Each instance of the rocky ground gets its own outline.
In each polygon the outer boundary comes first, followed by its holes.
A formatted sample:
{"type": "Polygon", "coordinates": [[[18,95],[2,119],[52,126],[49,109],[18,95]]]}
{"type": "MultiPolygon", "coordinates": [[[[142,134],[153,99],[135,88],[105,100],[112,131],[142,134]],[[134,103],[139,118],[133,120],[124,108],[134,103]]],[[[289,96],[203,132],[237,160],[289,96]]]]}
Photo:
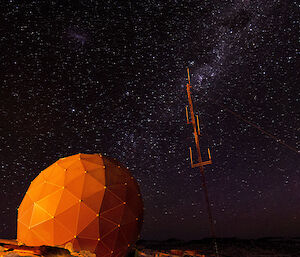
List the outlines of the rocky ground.
{"type": "Polygon", "coordinates": [[[67,244],[65,248],[57,247],[45,246],[31,247],[33,246],[18,245],[17,241],[15,240],[0,239],[0,257],[9,257],[28,256],[26,257],[33,256],[37,256],[52,257],[56,256],[65,257],[96,257],[96,255],[95,254],[88,251],[82,251],[78,252],[74,251],[72,246],[71,244],[67,244]]]}
{"type": "MultiPolygon", "coordinates": [[[[285,239],[283,238],[265,238],[253,240],[232,238],[223,239],[217,239],[217,243],[220,257],[270,257],[274,256],[279,257],[300,257],[300,238],[285,239]]],[[[166,241],[143,240],[139,240],[136,245],[137,252],[131,251],[127,257],[140,256],[138,252],[147,254],[142,256],[154,256],[157,252],[166,253],[175,253],[174,249],[186,251],[194,252],[208,256],[215,256],[212,247],[212,239],[207,239],[186,241],[175,239],[171,239],[166,241]]],[[[24,256],[28,257],[32,256],[57,257],[96,257],[96,255],[88,251],[82,251],[78,252],[74,251],[71,244],[67,244],[64,248],[58,247],[44,246],[34,247],[22,245],[18,245],[17,240],[12,240],[0,239],[0,257],[15,257],[24,256]]]]}
{"type": "MultiPolygon", "coordinates": [[[[220,257],[260,257],[262,256],[267,257],[271,256],[282,257],[300,257],[300,238],[273,238],[251,239],[225,238],[217,239],[217,243],[220,257]]],[[[141,240],[137,242],[137,248],[143,251],[143,249],[149,249],[159,251],[168,251],[172,249],[191,250],[196,250],[198,253],[202,253],[208,256],[213,256],[214,252],[212,247],[213,243],[211,239],[204,239],[200,240],[186,241],[175,239],[170,239],[166,241],[151,241],[141,240]]]]}

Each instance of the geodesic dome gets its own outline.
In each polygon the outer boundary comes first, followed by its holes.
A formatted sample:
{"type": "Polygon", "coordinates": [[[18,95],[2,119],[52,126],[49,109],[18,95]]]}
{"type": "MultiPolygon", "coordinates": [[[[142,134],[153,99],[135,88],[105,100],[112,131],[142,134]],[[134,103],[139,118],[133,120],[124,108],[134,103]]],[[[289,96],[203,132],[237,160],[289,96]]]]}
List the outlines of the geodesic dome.
{"type": "Polygon", "coordinates": [[[75,251],[88,250],[102,257],[109,256],[124,256],[130,247],[137,239],[142,225],[143,205],[138,185],[127,168],[115,160],[96,154],[79,154],[62,158],[40,173],[32,182],[24,197],[18,210],[18,216],[17,237],[19,242],[33,246],[43,245],[58,246],[71,242],[75,251]]]}

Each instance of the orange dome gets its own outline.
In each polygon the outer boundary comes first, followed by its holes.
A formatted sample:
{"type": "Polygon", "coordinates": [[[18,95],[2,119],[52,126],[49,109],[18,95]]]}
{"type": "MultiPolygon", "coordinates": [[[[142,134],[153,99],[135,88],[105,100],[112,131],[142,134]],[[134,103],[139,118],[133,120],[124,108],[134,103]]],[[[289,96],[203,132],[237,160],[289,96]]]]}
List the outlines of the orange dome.
{"type": "Polygon", "coordinates": [[[18,216],[17,237],[19,242],[33,246],[43,245],[58,246],[71,242],[75,251],[86,250],[95,252],[97,256],[124,256],[132,244],[136,241],[142,225],[143,205],[138,185],[128,170],[118,162],[109,158],[96,154],[78,154],[66,158],[62,158],[40,173],[32,182],[18,210],[18,216]]]}

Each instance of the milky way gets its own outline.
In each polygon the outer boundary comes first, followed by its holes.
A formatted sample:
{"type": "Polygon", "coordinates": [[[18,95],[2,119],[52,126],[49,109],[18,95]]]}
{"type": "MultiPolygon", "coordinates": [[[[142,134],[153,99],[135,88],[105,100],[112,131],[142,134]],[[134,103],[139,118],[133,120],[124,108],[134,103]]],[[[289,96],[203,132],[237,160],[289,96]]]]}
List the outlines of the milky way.
{"type": "Polygon", "coordinates": [[[140,183],[145,206],[145,217],[142,238],[163,239],[171,237],[194,239],[209,236],[208,220],[203,199],[199,170],[190,168],[188,147],[193,145],[192,128],[186,124],[185,111],[187,100],[185,89],[187,65],[191,71],[193,101],[201,121],[203,158],[207,159],[206,148],[211,147],[213,164],[205,168],[214,217],[218,236],[260,237],[265,236],[299,236],[300,222],[299,97],[299,4],[295,1],[284,0],[188,1],[104,1],[62,1],[20,3],[14,0],[1,4],[1,102],[1,146],[0,237],[15,237],[16,225],[16,210],[31,181],[44,169],[61,157],[79,153],[102,153],[116,158],[127,165],[140,183]],[[236,116],[238,115],[275,136],[277,141],[236,116]],[[291,149],[279,143],[279,139],[286,143],[291,149]]]}

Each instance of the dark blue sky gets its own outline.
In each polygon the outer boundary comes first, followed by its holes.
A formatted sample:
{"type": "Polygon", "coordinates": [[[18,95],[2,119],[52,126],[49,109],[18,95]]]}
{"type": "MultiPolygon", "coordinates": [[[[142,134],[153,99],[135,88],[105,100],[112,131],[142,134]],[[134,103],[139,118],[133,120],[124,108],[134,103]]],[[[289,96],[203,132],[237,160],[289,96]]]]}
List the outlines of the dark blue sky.
{"type": "Polygon", "coordinates": [[[185,239],[197,239],[209,235],[207,215],[203,198],[199,170],[190,168],[188,147],[193,145],[192,130],[185,122],[186,91],[186,67],[190,66],[195,109],[200,116],[202,132],[201,145],[205,157],[207,146],[212,150],[213,164],[205,169],[218,236],[258,237],[267,236],[299,236],[300,223],[299,101],[299,4],[295,1],[272,0],[200,1],[96,1],[31,1],[26,3],[10,0],[1,3],[1,60],[0,131],[1,135],[0,156],[1,167],[0,216],[0,237],[16,237],[16,210],[31,181],[41,171],[61,157],[79,153],[103,153],[116,158],[128,166],[140,184],[145,206],[145,220],[141,237],[148,239],[163,239],[174,237],[185,239]],[[275,140],[231,113],[230,110],[275,136],[275,140]],[[288,144],[290,148],[280,144],[279,140],[288,144]]]}

